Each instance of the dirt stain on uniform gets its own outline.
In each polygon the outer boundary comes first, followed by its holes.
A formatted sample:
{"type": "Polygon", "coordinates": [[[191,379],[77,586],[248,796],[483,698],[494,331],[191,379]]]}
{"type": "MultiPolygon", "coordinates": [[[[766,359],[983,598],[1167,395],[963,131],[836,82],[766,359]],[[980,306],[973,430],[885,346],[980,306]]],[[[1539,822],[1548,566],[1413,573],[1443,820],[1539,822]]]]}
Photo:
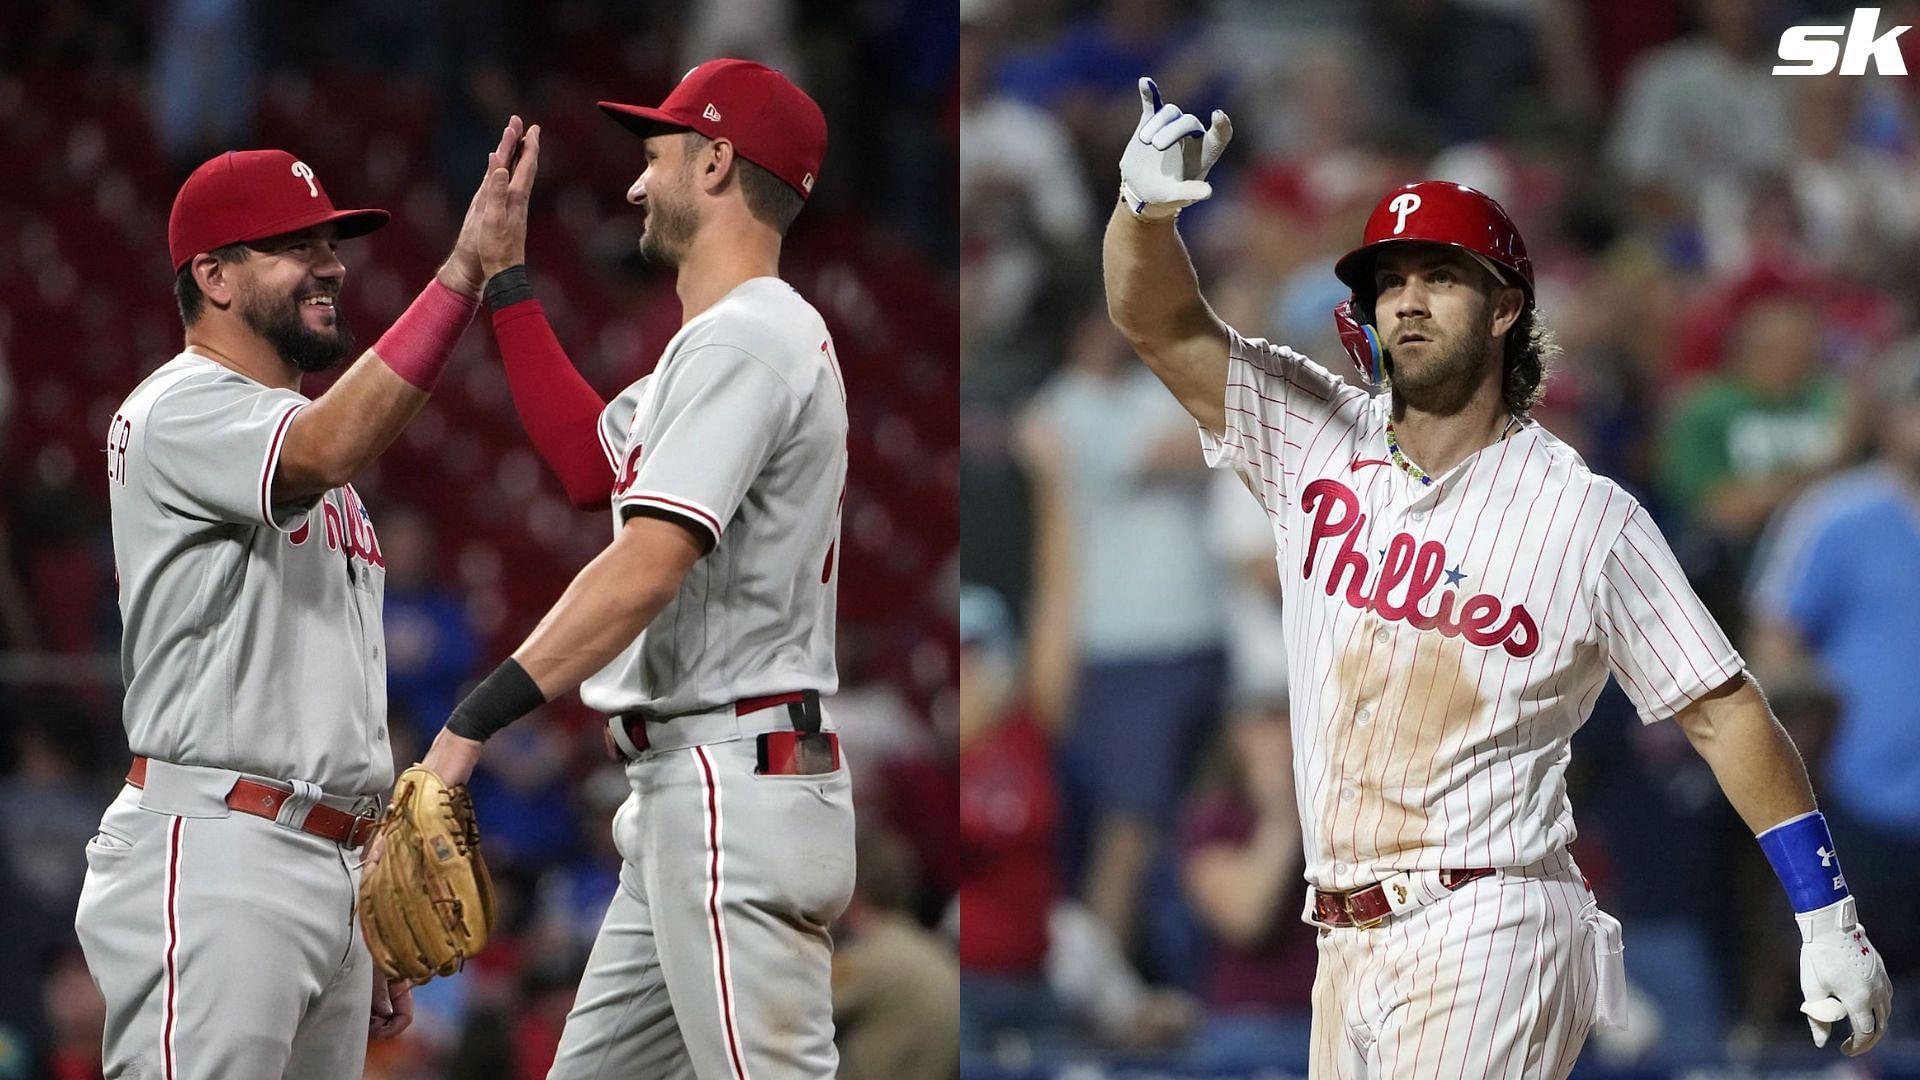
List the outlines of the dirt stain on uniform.
{"type": "Polygon", "coordinates": [[[1428,804],[1429,789],[1486,714],[1487,703],[1477,690],[1478,668],[1465,641],[1431,632],[1418,632],[1417,647],[1402,647],[1393,670],[1380,672],[1381,692],[1373,699],[1377,732],[1368,753],[1350,758],[1348,768],[1357,791],[1356,857],[1361,861],[1381,860],[1441,843],[1443,823],[1432,820],[1436,807],[1428,804]]]}

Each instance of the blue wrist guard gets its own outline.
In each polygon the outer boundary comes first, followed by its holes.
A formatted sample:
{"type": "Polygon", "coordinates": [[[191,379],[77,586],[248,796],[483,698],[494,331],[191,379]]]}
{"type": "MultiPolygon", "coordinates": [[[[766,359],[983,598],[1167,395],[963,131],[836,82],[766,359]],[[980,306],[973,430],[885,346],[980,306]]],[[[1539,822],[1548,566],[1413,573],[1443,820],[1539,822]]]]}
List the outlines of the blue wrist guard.
{"type": "Polygon", "coordinates": [[[1826,907],[1849,896],[1826,821],[1822,813],[1813,811],[1770,828],[1756,838],[1785,889],[1796,913],[1806,913],[1826,907]]]}

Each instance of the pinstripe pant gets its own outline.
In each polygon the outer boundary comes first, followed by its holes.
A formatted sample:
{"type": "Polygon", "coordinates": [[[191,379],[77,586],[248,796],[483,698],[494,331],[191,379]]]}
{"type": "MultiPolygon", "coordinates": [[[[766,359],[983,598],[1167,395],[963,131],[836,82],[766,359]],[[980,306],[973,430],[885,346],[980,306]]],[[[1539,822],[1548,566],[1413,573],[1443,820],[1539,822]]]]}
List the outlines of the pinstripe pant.
{"type": "Polygon", "coordinates": [[[1537,1080],[1568,1075],[1593,1023],[1596,979],[1593,945],[1595,904],[1571,858],[1561,853],[1530,867],[1510,869],[1469,883],[1445,898],[1372,929],[1322,929],[1313,998],[1314,1014],[1309,1075],[1317,1080],[1454,1080],[1461,1077],[1537,1080]]]}

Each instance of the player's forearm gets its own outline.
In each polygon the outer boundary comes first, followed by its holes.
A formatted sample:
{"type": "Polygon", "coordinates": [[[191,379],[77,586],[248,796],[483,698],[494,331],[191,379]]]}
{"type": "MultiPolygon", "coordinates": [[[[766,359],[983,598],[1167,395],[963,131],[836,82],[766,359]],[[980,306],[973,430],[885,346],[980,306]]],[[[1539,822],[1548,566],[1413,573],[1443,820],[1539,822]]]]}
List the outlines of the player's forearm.
{"type": "Polygon", "coordinates": [[[509,268],[489,282],[488,297],[494,311],[492,320],[515,408],[538,454],[562,483],[570,502],[580,509],[604,509],[613,490],[614,472],[598,440],[598,419],[606,404],[570,361],[527,282],[524,268],[509,268]]]}
{"type": "Polygon", "coordinates": [[[1122,205],[1117,205],[1105,235],[1103,258],[1109,317],[1146,364],[1197,421],[1214,433],[1224,433],[1229,334],[1200,293],[1198,280],[1182,240],[1173,224],[1141,222],[1122,205]]]}
{"type": "Polygon", "coordinates": [[[369,350],[321,397],[300,412],[290,427],[274,481],[274,497],[278,501],[314,495],[346,484],[388,447],[429,398],[428,393],[405,381],[369,350]]]}
{"type": "Polygon", "coordinates": [[[1150,363],[1174,344],[1186,338],[1215,331],[1219,324],[1201,294],[1197,276],[1181,236],[1172,222],[1143,222],[1130,213],[1123,203],[1116,203],[1103,241],[1103,266],[1109,315],[1114,324],[1150,363]]]}
{"type": "Polygon", "coordinates": [[[513,656],[549,701],[574,689],[604,667],[631,644],[678,592],[683,577],[703,552],[692,535],[680,525],[653,518],[637,518],[626,523],[619,538],[584,568],[513,656]]]}
{"type": "Polygon", "coordinates": [[[346,484],[387,447],[424,404],[478,306],[472,298],[436,280],[429,283],[391,328],[351,367],[335,386],[296,416],[288,431],[273,485],[276,501],[309,496],[346,484]]]}
{"type": "Polygon", "coordinates": [[[1703,698],[1676,717],[1696,750],[1707,761],[1722,789],[1745,823],[1757,835],[1784,821],[1815,810],[1815,800],[1804,764],[1789,736],[1775,720],[1756,686],[1743,677],[1703,698]]]}

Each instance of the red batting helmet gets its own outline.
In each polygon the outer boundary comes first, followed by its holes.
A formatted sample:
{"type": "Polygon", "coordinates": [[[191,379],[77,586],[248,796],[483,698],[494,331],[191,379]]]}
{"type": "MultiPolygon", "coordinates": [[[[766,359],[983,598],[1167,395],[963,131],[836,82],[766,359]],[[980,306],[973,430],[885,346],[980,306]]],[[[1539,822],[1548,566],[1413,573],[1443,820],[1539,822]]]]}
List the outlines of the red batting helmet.
{"type": "Polygon", "coordinates": [[[1534,302],[1533,268],[1519,231],[1499,204],[1482,192],[1460,184],[1429,180],[1398,187],[1377,203],[1366,224],[1361,244],[1335,263],[1335,275],[1353,291],[1353,298],[1336,308],[1335,319],[1350,356],[1365,375],[1377,382],[1381,372],[1377,340],[1367,349],[1360,328],[1374,322],[1374,265],[1383,244],[1417,242],[1446,245],[1469,252],[1506,284],[1522,288],[1529,308],[1534,302]]]}

